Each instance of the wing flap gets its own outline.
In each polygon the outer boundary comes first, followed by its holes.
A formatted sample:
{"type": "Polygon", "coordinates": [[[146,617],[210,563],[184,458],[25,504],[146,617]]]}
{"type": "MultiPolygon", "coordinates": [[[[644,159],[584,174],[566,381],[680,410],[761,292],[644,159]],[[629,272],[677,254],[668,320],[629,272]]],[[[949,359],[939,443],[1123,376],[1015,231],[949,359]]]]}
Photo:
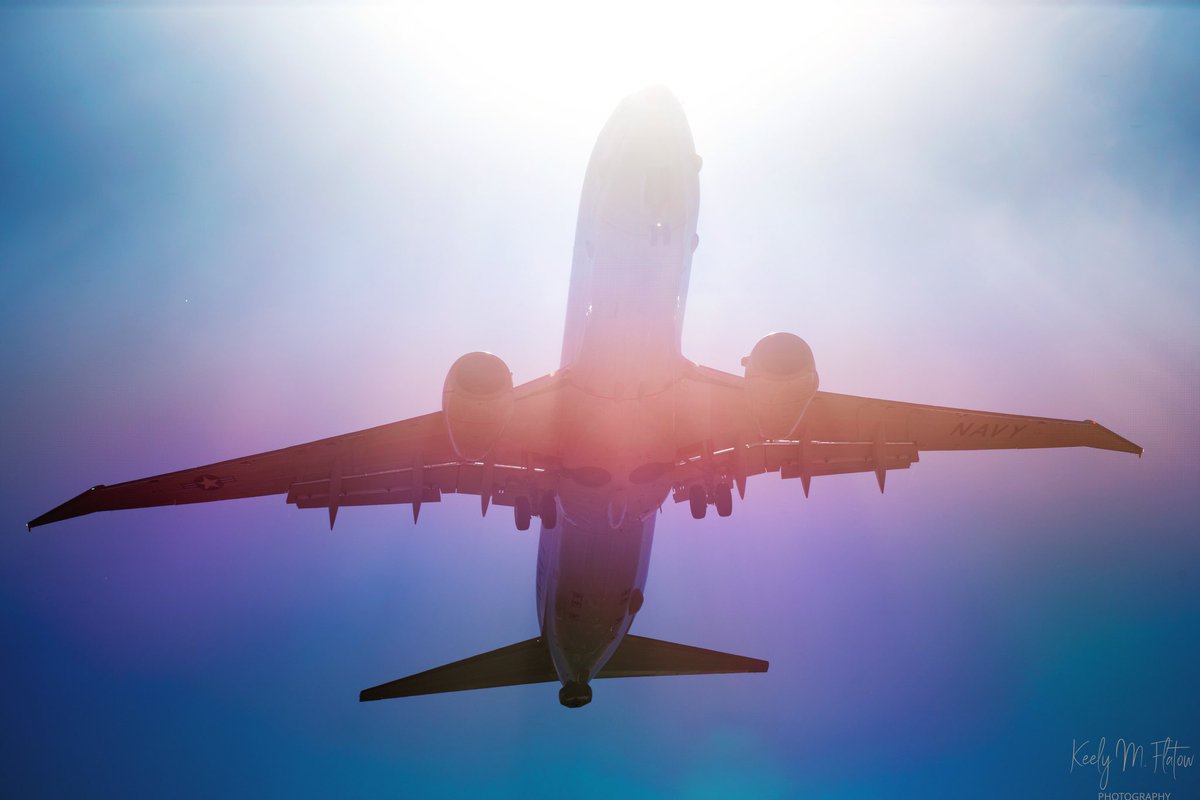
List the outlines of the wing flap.
{"type": "MultiPolygon", "coordinates": [[[[554,488],[558,477],[544,469],[492,465],[490,484],[484,479],[485,465],[477,463],[443,464],[423,467],[421,472],[422,502],[440,502],[444,494],[491,494],[493,504],[512,505],[514,496],[529,491],[530,487],[554,488]]],[[[411,467],[376,474],[341,477],[338,481],[338,506],[356,506],[411,503],[416,492],[413,482],[414,472],[411,467]]],[[[332,478],[316,480],[293,484],[288,490],[287,502],[301,508],[324,508],[329,506],[332,478]]]]}
{"type": "Polygon", "coordinates": [[[812,442],[806,447],[799,444],[779,444],[771,443],[761,446],[765,454],[767,471],[779,471],[782,478],[787,479],[808,476],[820,476],[874,471],[879,468],[886,470],[906,469],[919,460],[919,452],[914,444],[906,442],[891,442],[883,444],[876,464],[876,449],[874,443],[864,442],[833,443],[829,442],[812,442]]]}
{"type": "Polygon", "coordinates": [[[808,478],[835,475],[907,469],[919,460],[919,452],[912,442],[887,442],[880,445],[870,442],[765,442],[717,451],[708,458],[704,456],[688,459],[676,469],[677,482],[673,495],[674,502],[686,502],[689,498],[689,488],[692,483],[705,481],[709,469],[720,479],[733,480],[736,475],[750,476],[777,471],[783,479],[808,478]]]}

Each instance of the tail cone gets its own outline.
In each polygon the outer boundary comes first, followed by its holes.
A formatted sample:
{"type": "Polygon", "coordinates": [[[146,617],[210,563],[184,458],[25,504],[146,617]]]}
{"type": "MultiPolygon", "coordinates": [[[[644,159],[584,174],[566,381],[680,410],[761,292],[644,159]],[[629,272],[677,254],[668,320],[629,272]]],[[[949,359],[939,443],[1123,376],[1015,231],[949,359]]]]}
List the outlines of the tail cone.
{"type": "Polygon", "coordinates": [[[570,681],[563,685],[559,692],[560,703],[564,706],[570,708],[577,708],[588,704],[592,699],[592,691],[589,685],[585,683],[574,681],[570,681]]]}

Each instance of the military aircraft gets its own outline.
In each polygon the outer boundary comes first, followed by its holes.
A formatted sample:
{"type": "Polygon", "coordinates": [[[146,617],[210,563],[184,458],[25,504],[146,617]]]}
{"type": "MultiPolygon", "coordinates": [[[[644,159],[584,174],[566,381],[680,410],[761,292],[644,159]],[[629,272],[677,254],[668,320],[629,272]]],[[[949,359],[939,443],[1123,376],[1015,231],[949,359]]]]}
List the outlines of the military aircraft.
{"type": "Polygon", "coordinates": [[[521,532],[540,519],[536,586],[538,637],[364,690],[360,701],[542,682],[559,682],[559,702],[572,709],[590,703],[595,678],[767,671],[765,661],[632,635],[628,631],[642,604],[656,518],[667,500],[687,504],[693,517],[703,518],[710,507],[726,518],[751,477],[768,473],[800,480],[806,497],[813,477],[873,472],[882,492],[888,470],[909,469],[923,451],[1065,447],[1082,446],[1140,454],[1143,449],[1098,424],[905,403],[821,391],[811,348],[793,333],[770,333],[756,343],[738,376],[695,364],[681,354],[681,332],[693,252],[697,246],[700,159],[681,105],[665,87],[650,87],[622,100],[601,132],[586,171],[578,217],[561,364],[556,372],[515,387],[507,364],[489,352],[468,352],[449,367],[438,412],[317,441],[109,486],[98,485],[29,522],[29,528],[101,511],[282,494],[299,509],[326,508],[331,528],[342,507],[384,504],[409,505],[415,522],[424,506],[450,495],[475,495],[485,515],[491,505],[509,507],[521,532]]]}

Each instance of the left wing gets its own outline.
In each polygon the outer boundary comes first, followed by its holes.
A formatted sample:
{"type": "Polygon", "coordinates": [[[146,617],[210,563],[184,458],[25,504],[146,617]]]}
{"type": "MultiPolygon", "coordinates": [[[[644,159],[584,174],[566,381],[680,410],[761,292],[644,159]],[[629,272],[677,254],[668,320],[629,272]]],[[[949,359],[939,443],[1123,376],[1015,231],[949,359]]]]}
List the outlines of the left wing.
{"type": "Polygon", "coordinates": [[[680,382],[676,411],[678,455],[675,500],[686,500],[689,486],[697,483],[734,482],[743,494],[745,478],[762,472],[779,472],[783,478],[802,478],[806,494],[811,477],[856,472],[875,472],[882,491],[886,470],[907,468],[919,460],[920,451],[954,450],[1049,448],[1083,446],[1142,455],[1142,448],[1093,421],[1074,421],[916,404],[818,391],[792,437],[785,441],[768,441],[759,436],[745,397],[742,377],[699,366],[680,382]]]}
{"type": "Polygon", "coordinates": [[[298,508],[328,508],[331,528],[339,506],[411,503],[415,520],[422,502],[438,502],[445,493],[479,494],[484,511],[490,502],[512,506],[518,496],[534,497],[557,486],[557,399],[562,382],[556,374],[515,387],[513,416],[485,463],[461,461],[454,452],[441,411],[364,430],[271,451],[108,486],[97,485],[28,523],[30,528],[95,512],[282,494],[298,508]]]}

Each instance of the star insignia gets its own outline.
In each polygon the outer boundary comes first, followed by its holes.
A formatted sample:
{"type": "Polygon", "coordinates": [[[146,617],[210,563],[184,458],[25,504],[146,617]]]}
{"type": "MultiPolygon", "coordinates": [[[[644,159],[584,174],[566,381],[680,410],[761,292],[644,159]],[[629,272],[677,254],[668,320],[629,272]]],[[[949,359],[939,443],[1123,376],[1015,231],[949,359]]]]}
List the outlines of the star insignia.
{"type": "Polygon", "coordinates": [[[201,475],[195,479],[195,485],[205,491],[218,489],[223,486],[223,482],[220,478],[210,475],[201,475]]]}

